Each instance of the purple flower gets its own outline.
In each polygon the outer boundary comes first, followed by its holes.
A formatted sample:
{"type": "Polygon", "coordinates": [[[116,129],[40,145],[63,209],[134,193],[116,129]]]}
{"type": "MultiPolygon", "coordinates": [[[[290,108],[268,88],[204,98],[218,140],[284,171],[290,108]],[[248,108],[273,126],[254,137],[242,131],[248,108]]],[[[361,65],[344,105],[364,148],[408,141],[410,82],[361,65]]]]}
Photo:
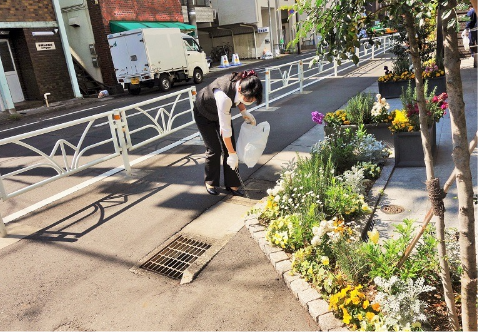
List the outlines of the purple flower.
{"type": "Polygon", "coordinates": [[[323,120],[325,116],[323,114],[316,111],[315,111],[311,113],[312,117],[312,121],[317,122],[315,123],[322,124],[323,122],[323,120]]]}

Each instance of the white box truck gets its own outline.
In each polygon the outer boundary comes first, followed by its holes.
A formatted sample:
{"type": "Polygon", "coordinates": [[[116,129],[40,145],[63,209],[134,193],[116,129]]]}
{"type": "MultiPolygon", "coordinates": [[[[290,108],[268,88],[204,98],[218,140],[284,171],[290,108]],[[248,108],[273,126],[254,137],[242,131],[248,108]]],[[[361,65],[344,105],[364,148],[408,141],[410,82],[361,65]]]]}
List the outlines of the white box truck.
{"type": "Polygon", "coordinates": [[[176,81],[188,81],[192,78],[196,84],[201,83],[205,74],[209,72],[206,55],[193,37],[181,33],[178,28],[147,28],[133,30],[107,35],[116,75],[117,81],[125,85],[133,96],[139,94],[142,86],[151,88],[157,84],[162,91],[168,91],[176,81]]]}

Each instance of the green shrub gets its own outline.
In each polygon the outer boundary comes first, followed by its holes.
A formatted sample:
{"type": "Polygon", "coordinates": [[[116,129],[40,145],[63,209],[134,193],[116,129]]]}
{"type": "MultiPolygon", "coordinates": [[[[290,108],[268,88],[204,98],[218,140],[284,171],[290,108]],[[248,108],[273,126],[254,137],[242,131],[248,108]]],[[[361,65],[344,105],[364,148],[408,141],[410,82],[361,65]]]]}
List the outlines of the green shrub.
{"type": "Polygon", "coordinates": [[[372,122],[372,116],[371,112],[373,105],[374,101],[373,97],[369,94],[363,93],[359,93],[350,99],[347,104],[345,108],[346,117],[350,122],[352,124],[356,124],[358,125],[370,123],[372,122]]]}
{"type": "Polygon", "coordinates": [[[418,243],[408,259],[404,262],[403,266],[397,269],[397,265],[408,245],[414,236],[415,227],[413,225],[414,221],[409,219],[404,219],[402,223],[394,225],[396,237],[384,240],[381,246],[378,242],[378,231],[369,232],[369,241],[362,244],[359,254],[367,257],[368,261],[367,266],[370,279],[378,277],[389,279],[393,276],[398,276],[401,280],[415,279],[421,276],[425,276],[429,280],[437,281],[439,264],[436,254],[437,239],[432,235],[431,225],[428,225],[419,243],[418,243]]]}

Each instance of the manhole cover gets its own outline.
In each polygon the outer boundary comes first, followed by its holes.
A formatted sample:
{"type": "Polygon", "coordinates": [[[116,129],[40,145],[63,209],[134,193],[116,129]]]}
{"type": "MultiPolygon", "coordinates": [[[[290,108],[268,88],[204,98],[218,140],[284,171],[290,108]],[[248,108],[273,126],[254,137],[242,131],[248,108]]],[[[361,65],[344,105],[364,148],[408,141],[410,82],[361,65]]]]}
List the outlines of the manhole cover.
{"type": "Polygon", "coordinates": [[[175,279],[181,279],[184,271],[200,256],[208,249],[212,246],[209,244],[180,236],[151,258],[140,266],[140,268],[175,279]]]}
{"type": "Polygon", "coordinates": [[[403,207],[396,205],[384,205],[381,207],[381,211],[387,214],[398,214],[404,212],[405,209],[403,207]]]}

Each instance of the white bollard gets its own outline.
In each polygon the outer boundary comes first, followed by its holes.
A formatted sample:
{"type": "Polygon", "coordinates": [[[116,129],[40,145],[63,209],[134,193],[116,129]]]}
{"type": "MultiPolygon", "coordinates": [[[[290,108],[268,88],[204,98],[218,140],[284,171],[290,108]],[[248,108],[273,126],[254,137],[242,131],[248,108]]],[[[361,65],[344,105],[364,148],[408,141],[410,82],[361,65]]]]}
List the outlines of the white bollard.
{"type": "Polygon", "coordinates": [[[231,65],[234,66],[242,65],[241,64],[241,62],[240,62],[238,54],[233,54],[232,57],[232,61],[231,65]]]}
{"type": "Polygon", "coordinates": [[[230,67],[230,64],[229,63],[226,55],[222,55],[224,56],[221,56],[221,63],[219,67],[220,68],[226,68],[230,67]]]}

